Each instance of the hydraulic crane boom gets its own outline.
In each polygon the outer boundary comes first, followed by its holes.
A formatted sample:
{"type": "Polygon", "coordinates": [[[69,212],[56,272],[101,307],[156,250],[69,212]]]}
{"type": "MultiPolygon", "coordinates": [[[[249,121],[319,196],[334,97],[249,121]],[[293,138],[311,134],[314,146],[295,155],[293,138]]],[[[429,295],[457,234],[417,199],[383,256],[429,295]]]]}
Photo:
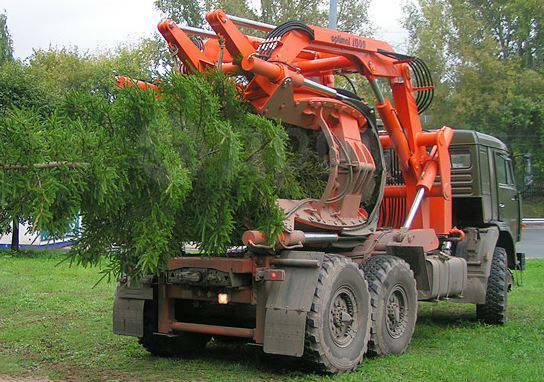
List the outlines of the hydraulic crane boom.
{"type": "MultiPolygon", "coordinates": [[[[433,132],[422,131],[419,113],[429,106],[432,95],[432,83],[425,65],[417,58],[396,53],[387,43],[297,22],[289,22],[276,26],[227,15],[220,9],[207,14],[206,19],[214,32],[190,27],[181,27],[169,19],[160,23],[159,30],[181,62],[184,72],[203,72],[215,66],[226,72],[245,76],[247,82],[242,95],[259,113],[305,129],[322,131],[329,145],[330,173],[327,186],[321,199],[306,200],[280,200],[279,205],[286,211],[285,232],[279,242],[285,248],[302,243],[310,231],[330,231],[338,235],[355,236],[367,234],[376,228],[378,211],[383,195],[404,197],[410,209],[402,228],[431,228],[438,234],[448,234],[451,230],[451,197],[449,147],[453,132],[448,126],[433,132]],[[373,110],[356,96],[334,89],[335,73],[358,73],[367,79],[376,98],[376,109],[388,134],[379,137],[371,117],[373,110]],[[399,160],[404,180],[403,186],[385,186],[382,147],[393,148],[399,160]],[[238,27],[247,27],[270,33],[265,39],[245,35],[238,27]],[[390,85],[394,104],[384,96],[378,83],[380,77],[390,85]],[[188,35],[206,38],[200,48],[188,35]],[[411,75],[417,79],[414,86],[411,75]],[[436,182],[438,173],[441,181],[436,182]]],[[[245,244],[264,245],[266,240],[259,232],[249,231],[244,236],[245,244]]]]}

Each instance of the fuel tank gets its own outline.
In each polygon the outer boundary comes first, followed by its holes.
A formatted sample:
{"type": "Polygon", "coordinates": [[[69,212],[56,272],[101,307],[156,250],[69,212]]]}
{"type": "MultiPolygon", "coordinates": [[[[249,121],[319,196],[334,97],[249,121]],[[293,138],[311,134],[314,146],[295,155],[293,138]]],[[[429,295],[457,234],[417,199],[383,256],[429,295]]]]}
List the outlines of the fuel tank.
{"type": "Polygon", "coordinates": [[[436,255],[428,255],[425,259],[427,273],[430,286],[429,290],[423,291],[419,291],[419,300],[435,300],[461,296],[467,284],[467,262],[462,258],[454,257],[442,254],[436,255]]]}

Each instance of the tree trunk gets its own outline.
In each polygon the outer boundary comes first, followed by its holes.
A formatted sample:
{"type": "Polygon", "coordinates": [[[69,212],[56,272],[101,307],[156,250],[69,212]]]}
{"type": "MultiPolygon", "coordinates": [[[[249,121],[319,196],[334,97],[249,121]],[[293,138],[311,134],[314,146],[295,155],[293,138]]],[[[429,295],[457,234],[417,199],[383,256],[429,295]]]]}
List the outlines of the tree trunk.
{"type": "Polygon", "coordinates": [[[19,251],[19,221],[17,217],[13,219],[12,226],[12,233],[11,250],[14,251],[19,251]]]}

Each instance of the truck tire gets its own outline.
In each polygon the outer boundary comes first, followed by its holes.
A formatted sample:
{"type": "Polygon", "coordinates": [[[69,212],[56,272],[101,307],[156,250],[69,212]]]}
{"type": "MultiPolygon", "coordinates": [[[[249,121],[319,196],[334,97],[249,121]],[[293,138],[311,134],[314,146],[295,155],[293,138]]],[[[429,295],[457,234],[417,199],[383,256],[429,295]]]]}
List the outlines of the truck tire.
{"type": "Polygon", "coordinates": [[[155,301],[146,301],[144,309],[144,336],[139,338],[139,343],[150,353],[157,356],[166,357],[189,357],[203,350],[212,336],[197,333],[181,332],[177,332],[175,336],[159,335],[155,333],[157,329],[157,310],[155,301]]]}
{"type": "Polygon", "coordinates": [[[367,284],[363,274],[351,260],[342,256],[326,255],[321,268],[310,311],[307,315],[304,358],[311,363],[318,371],[326,373],[339,373],[354,370],[361,362],[366,351],[370,333],[370,297],[367,284]]]}
{"type": "Polygon", "coordinates": [[[372,324],[369,351],[377,355],[400,354],[406,350],[412,338],[417,318],[417,290],[414,275],[408,264],[402,259],[387,255],[378,255],[372,257],[361,265],[367,280],[371,297],[372,314],[371,319],[372,324]]]}
{"type": "Polygon", "coordinates": [[[507,320],[507,309],[508,281],[509,283],[507,264],[507,253],[505,249],[500,247],[496,247],[493,254],[490,273],[487,284],[486,300],[485,304],[476,304],[476,310],[477,318],[486,324],[499,325],[505,324],[507,320]]]}

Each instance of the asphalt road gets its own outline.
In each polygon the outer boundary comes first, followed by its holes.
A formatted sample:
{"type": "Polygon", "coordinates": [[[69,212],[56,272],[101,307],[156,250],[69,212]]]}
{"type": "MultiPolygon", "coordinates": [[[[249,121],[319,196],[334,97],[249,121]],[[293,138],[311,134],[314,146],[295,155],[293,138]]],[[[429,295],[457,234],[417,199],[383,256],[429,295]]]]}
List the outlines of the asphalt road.
{"type": "Polygon", "coordinates": [[[525,252],[527,258],[544,258],[544,226],[533,227],[528,224],[522,232],[522,240],[518,243],[516,248],[518,252],[525,252]]]}

